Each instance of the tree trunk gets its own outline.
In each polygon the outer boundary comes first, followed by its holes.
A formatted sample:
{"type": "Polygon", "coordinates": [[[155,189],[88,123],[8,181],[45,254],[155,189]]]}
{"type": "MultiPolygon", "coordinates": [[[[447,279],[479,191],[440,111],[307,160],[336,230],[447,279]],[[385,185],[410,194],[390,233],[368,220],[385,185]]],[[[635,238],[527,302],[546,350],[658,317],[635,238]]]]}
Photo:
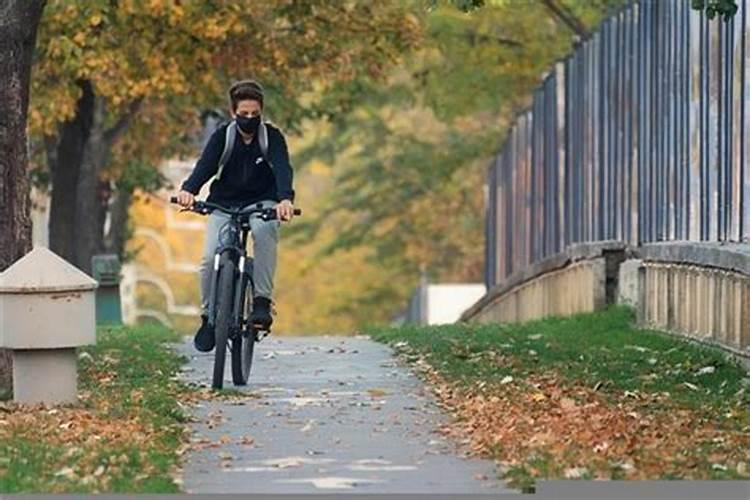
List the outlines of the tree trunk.
{"type": "Polygon", "coordinates": [[[76,199],[76,207],[74,219],[76,234],[74,243],[75,253],[75,265],[87,273],[91,273],[91,257],[102,250],[103,243],[103,229],[104,223],[101,212],[102,196],[100,173],[109,153],[109,148],[105,138],[104,121],[106,116],[105,105],[102,98],[95,97],[93,124],[84,152],[75,193],[76,199]]]}
{"type": "MultiPolygon", "coordinates": [[[[0,272],[31,250],[30,188],[28,173],[28,141],[26,132],[30,77],[37,29],[46,0],[4,0],[0,7],[0,236],[0,272]]],[[[3,350],[0,355],[0,388],[8,392],[12,387],[12,372],[10,353],[3,350]]]]}
{"type": "Polygon", "coordinates": [[[90,136],[94,118],[94,107],[95,97],[92,84],[88,81],[77,82],[83,92],[77,103],[75,118],[61,125],[59,141],[54,156],[48,155],[48,160],[52,174],[52,189],[50,205],[49,234],[50,249],[72,263],[77,264],[75,252],[75,240],[77,233],[75,222],[77,203],[77,188],[80,168],[83,161],[84,152],[90,136]]]}
{"type": "Polygon", "coordinates": [[[77,104],[75,118],[62,126],[59,146],[56,151],[56,160],[50,162],[53,171],[50,222],[50,248],[85,272],[91,273],[91,257],[105,249],[104,228],[109,206],[110,191],[109,184],[100,177],[109,160],[113,144],[127,129],[140,106],[141,100],[133,101],[110,129],[105,128],[106,106],[104,99],[95,94],[95,90],[89,81],[81,81],[82,94],[77,104]]]}

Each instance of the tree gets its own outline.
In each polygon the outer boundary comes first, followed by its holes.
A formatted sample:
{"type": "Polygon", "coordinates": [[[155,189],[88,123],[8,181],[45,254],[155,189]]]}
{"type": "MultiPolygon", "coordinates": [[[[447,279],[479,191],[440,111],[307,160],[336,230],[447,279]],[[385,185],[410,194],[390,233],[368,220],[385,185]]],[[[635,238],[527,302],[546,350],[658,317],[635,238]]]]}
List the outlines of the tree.
{"type": "MultiPolygon", "coordinates": [[[[0,272],[31,250],[31,230],[28,168],[27,131],[27,118],[30,77],[37,30],[45,3],[45,0],[6,0],[0,8],[0,235],[0,272]]],[[[3,351],[0,355],[0,386],[7,390],[11,385],[11,368],[9,352],[3,351]]]]}
{"type": "MultiPolygon", "coordinates": [[[[358,85],[340,91],[355,93],[358,104],[352,112],[335,118],[328,129],[304,152],[303,159],[317,159],[333,166],[337,182],[328,194],[322,217],[305,220],[296,231],[300,242],[311,243],[335,217],[338,234],[320,251],[321,259],[337,259],[338,252],[363,247],[371,249],[367,257],[401,278],[391,282],[391,297],[397,300],[415,285],[422,270],[433,279],[451,281],[482,281],[484,250],[484,203],[482,187],[487,167],[517,113],[529,105],[531,93],[554,62],[568,53],[575,42],[586,35],[620,0],[530,2],[522,0],[432,0],[421,14],[427,38],[389,77],[386,85],[358,85]]],[[[379,311],[365,310],[358,320],[388,319],[403,302],[379,303],[379,311]]],[[[341,306],[357,314],[363,297],[343,297],[341,306]]]]}
{"type": "Polygon", "coordinates": [[[51,1],[43,22],[32,123],[40,145],[39,164],[50,170],[51,190],[50,247],[81,268],[88,271],[92,254],[101,251],[107,242],[122,242],[122,206],[129,196],[117,196],[119,176],[133,159],[139,164],[155,164],[167,153],[185,146],[185,134],[198,125],[197,117],[204,107],[226,106],[223,93],[231,80],[248,76],[248,71],[268,85],[269,92],[287,105],[278,107],[283,123],[293,126],[295,121],[316,111],[309,94],[318,95],[332,82],[366,76],[377,77],[400,53],[419,41],[418,25],[397,2],[329,2],[318,0],[302,2],[281,0],[253,3],[251,10],[237,2],[194,2],[150,1],[148,9],[133,1],[108,2],[97,0],[81,2],[51,1]],[[149,142],[140,146],[161,145],[154,157],[137,152],[137,158],[117,158],[117,150],[136,127],[146,128],[149,133],[137,132],[149,142]],[[110,217],[110,231],[121,232],[104,237],[104,229],[112,198],[120,201],[118,217],[110,217]],[[53,87],[45,84],[50,80],[59,83],[53,87]],[[158,107],[162,114],[151,112],[158,107]]]}

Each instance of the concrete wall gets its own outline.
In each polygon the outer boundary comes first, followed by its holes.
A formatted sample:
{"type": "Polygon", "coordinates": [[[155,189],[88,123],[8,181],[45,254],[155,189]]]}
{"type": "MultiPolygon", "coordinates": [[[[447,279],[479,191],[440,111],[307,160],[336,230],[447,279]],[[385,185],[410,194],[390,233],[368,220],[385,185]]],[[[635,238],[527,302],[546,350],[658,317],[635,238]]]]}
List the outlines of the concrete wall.
{"type": "Polygon", "coordinates": [[[750,278],[739,273],[695,266],[648,262],[642,266],[643,279],[642,301],[639,305],[639,320],[643,325],[682,334],[706,342],[719,344],[733,351],[750,355],[750,278]]]}
{"type": "Polygon", "coordinates": [[[746,245],[678,242],[646,245],[639,250],[641,260],[627,263],[637,270],[639,295],[634,305],[638,314],[638,320],[641,325],[681,335],[702,342],[717,345],[744,358],[750,358],[750,253],[746,245]]]}
{"type": "Polygon", "coordinates": [[[621,262],[625,259],[627,250],[624,244],[617,242],[602,242],[598,243],[573,245],[564,252],[539,262],[512,276],[503,283],[493,288],[478,302],[464,313],[462,320],[486,323],[495,322],[514,322],[593,311],[604,308],[615,300],[617,271],[621,262]]]}
{"type": "Polygon", "coordinates": [[[605,258],[598,258],[571,264],[559,270],[549,272],[528,281],[497,297],[474,315],[472,319],[481,323],[502,322],[519,322],[552,316],[568,315],[583,312],[590,312],[601,308],[606,304],[605,289],[605,258]]]}
{"type": "Polygon", "coordinates": [[[628,305],[636,310],[639,324],[721,347],[745,360],[750,360],[750,245],[680,242],[650,244],[634,249],[612,242],[600,244],[576,245],[517,274],[491,290],[462,316],[462,320],[486,323],[526,321],[545,317],[595,311],[614,303],[628,305]]]}

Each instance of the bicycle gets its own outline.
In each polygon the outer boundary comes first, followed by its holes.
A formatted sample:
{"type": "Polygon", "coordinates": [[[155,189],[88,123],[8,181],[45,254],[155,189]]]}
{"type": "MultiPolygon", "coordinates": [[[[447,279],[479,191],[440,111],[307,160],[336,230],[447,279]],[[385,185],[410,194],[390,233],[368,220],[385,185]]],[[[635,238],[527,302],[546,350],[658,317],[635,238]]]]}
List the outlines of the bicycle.
{"type": "MultiPolygon", "coordinates": [[[[196,201],[191,208],[182,210],[208,215],[217,209],[230,216],[230,220],[221,228],[212,270],[209,300],[208,322],[215,330],[215,350],[212,385],[213,389],[222,389],[223,383],[227,347],[231,353],[232,375],[234,386],[247,385],[252,364],[254,345],[270,334],[270,328],[251,324],[249,319],[252,311],[253,297],[253,257],[248,258],[246,248],[250,226],[250,218],[256,216],[266,221],[275,220],[277,216],[275,208],[263,208],[260,204],[241,208],[227,208],[211,202],[196,201]]],[[[294,215],[301,215],[301,209],[294,209],[294,215]]],[[[171,197],[171,203],[177,203],[177,197],[171,197]]]]}

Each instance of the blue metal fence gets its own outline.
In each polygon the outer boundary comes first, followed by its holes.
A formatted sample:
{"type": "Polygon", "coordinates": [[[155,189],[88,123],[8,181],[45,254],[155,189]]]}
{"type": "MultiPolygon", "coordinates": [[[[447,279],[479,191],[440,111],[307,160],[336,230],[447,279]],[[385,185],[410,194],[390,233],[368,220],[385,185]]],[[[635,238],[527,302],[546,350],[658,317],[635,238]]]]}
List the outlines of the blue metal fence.
{"type": "Polygon", "coordinates": [[[563,62],[559,62],[536,91],[531,109],[520,115],[489,170],[489,204],[487,212],[486,285],[498,284],[515,271],[580,241],[619,240],[636,245],[646,242],[675,240],[746,241],[750,233],[750,155],[746,152],[750,127],[750,77],[745,57],[750,57],[746,0],[738,0],[740,9],[731,21],[709,20],[699,12],[691,10],[689,0],[644,0],[634,3],[605,21],[596,33],[563,62]]]}

